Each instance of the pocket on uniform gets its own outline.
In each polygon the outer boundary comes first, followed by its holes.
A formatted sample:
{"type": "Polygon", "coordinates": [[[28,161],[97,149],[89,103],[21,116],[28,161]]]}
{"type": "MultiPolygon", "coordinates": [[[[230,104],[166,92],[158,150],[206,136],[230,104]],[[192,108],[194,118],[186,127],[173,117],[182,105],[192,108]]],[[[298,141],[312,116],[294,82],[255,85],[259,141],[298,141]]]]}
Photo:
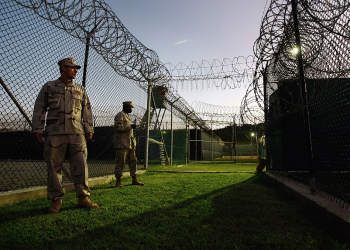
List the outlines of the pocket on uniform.
{"type": "Polygon", "coordinates": [[[73,94],[72,97],[74,104],[75,108],[79,110],[83,109],[82,108],[82,102],[83,96],[81,95],[73,94]]]}
{"type": "Polygon", "coordinates": [[[50,109],[54,109],[59,107],[60,103],[60,97],[53,96],[49,96],[48,98],[49,106],[50,109]]]}
{"type": "Polygon", "coordinates": [[[58,122],[59,120],[56,118],[47,118],[46,124],[47,126],[52,125],[58,122]]]}

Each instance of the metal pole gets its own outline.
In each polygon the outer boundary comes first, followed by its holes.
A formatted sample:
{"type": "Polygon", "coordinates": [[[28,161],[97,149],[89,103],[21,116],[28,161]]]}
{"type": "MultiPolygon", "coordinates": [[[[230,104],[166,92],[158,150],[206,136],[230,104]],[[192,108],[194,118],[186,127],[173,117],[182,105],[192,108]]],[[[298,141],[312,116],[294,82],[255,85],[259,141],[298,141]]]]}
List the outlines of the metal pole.
{"type": "Polygon", "coordinates": [[[144,168],[147,169],[148,169],[148,163],[149,145],[149,136],[150,118],[150,108],[152,89],[152,82],[148,82],[148,86],[147,95],[148,93],[147,102],[147,114],[146,131],[146,137],[145,154],[145,163],[144,168]]]}
{"type": "Polygon", "coordinates": [[[257,137],[257,132],[255,135],[256,139],[256,143],[257,153],[257,157],[259,157],[259,147],[257,137]]]}
{"type": "Polygon", "coordinates": [[[89,51],[90,41],[91,33],[89,33],[88,32],[86,41],[85,58],[84,62],[83,77],[82,84],[85,88],[86,84],[86,78],[88,62],[89,51]]]}
{"type": "Polygon", "coordinates": [[[232,129],[231,139],[232,143],[232,147],[230,151],[231,155],[231,161],[233,161],[233,157],[234,143],[234,122],[235,118],[233,118],[232,129]]]}
{"type": "Polygon", "coordinates": [[[213,122],[211,119],[211,160],[213,163],[213,122]]]}
{"type": "Polygon", "coordinates": [[[171,102],[171,151],[170,164],[172,167],[173,163],[173,140],[174,142],[173,137],[173,107],[174,103],[178,101],[180,98],[180,97],[175,100],[176,101],[171,102]]]}
{"type": "Polygon", "coordinates": [[[310,178],[310,186],[311,192],[316,192],[315,181],[315,175],[313,166],[312,143],[310,124],[309,117],[309,113],[307,95],[307,87],[305,82],[302,55],[302,54],[299,29],[298,24],[297,9],[297,5],[296,0],[291,0],[294,24],[296,41],[296,45],[298,49],[297,58],[300,78],[301,90],[302,93],[303,107],[304,125],[306,136],[307,153],[310,178]]]}
{"type": "MultiPolygon", "coordinates": [[[[264,156],[266,160],[266,166],[267,170],[270,166],[269,165],[269,161],[267,153],[267,143],[266,143],[268,138],[267,137],[267,111],[268,113],[267,106],[267,70],[268,66],[267,64],[265,70],[263,73],[263,80],[264,104],[264,120],[265,120],[264,124],[265,142],[265,151],[263,147],[263,152],[265,152],[264,156]]],[[[264,146],[264,143],[263,144],[264,146]]]]}
{"type": "Polygon", "coordinates": [[[253,150],[252,137],[252,132],[250,135],[251,141],[250,145],[251,149],[251,159],[253,155],[253,150]]]}
{"type": "Polygon", "coordinates": [[[173,164],[173,103],[171,103],[171,150],[170,163],[171,167],[173,164]]]}
{"type": "Polygon", "coordinates": [[[259,157],[258,148],[257,134],[256,123],[256,118],[254,117],[255,131],[256,146],[257,152],[257,157],[259,157]]]}
{"type": "Polygon", "coordinates": [[[197,139],[198,141],[197,130],[197,126],[196,124],[195,131],[195,161],[199,160],[197,158],[198,150],[197,146],[198,148],[198,143],[197,139]]]}
{"type": "Polygon", "coordinates": [[[190,138],[191,140],[191,136],[190,132],[191,134],[190,125],[190,120],[188,120],[188,142],[187,140],[188,146],[188,148],[187,159],[189,163],[190,161],[191,145],[190,138]]]}
{"type": "Polygon", "coordinates": [[[19,110],[26,120],[30,125],[32,128],[32,122],[29,118],[26,113],[18,102],[15,97],[5,83],[0,76],[0,82],[2,86],[10,97],[19,110]]]}
{"type": "Polygon", "coordinates": [[[237,128],[235,121],[235,117],[234,120],[234,151],[235,165],[237,162],[237,158],[236,145],[237,147],[236,143],[237,144],[236,142],[237,128]]]}
{"type": "Polygon", "coordinates": [[[189,141],[188,134],[188,118],[186,115],[186,141],[185,145],[186,149],[185,147],[186,156],[185,159],[186,157],[185,162],[187,166],[188,160],[188,139],[189,141]]]}

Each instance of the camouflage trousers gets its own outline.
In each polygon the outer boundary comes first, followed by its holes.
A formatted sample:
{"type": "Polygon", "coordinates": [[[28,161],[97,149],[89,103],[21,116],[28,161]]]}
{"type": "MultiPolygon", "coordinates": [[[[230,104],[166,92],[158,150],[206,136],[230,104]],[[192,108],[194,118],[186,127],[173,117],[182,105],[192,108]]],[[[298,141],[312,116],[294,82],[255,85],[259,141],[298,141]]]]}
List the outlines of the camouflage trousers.
{"type": "Polygon", "coordinates": [[[120,148],[116,148],[116,158],[115,156],[116,161],[115,176],[116,178],[121,177],[123,176],[123,172],[125,168],[125,163],[127,159],[129,167],[130,172],[130,176],[136,176],[137,172],[137,159],[135,153],[135,149],[128,149],[120,148]]]}
{"type": "Polygon", "coordinates": [[[74,183],[77,197],[90,195],[90,191],[88,187],[88,168],[86,160],[87,158],[87,149],[84,135],[80,134],[72,134],[70,135],[53,135],[45,137],[44,148],[44,155],[48,171],[48,179],[47,196],[49,200],[56,200],[64,197],[64,191],[62,187],[62,169],[66,152],[69,154],[69,164],[70,170],[74,183]]]}

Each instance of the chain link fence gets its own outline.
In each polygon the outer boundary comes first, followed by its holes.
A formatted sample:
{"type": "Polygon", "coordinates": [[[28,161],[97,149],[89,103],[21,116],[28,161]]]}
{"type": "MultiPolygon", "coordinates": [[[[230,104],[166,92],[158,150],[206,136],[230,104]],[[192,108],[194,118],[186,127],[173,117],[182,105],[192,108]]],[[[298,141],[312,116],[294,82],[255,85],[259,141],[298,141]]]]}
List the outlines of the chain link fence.
{"type": "Polygon", "coordinates": [[[292,0],[290,1],[272,1],[263,19],[260,31],[260,36],[256,41],[254,47],[258,60],[255,77],[242,103],[241,116],[243,123],[249,123],[253,118],[259,121],[266,120],[266,127],[267,161],[269,170],[274,174],[292,181],[301,186],[318,193],[348,209],[350,202],[350,181],[349,177],[350,163],[350,65],[349,61],[350,47],[350,1],[338,1],[334,0],[320,1],[292,0]]]}
{"type": "MultiPolygon", "coordinates": [[[[1,60],[0,69],[1,74],[0,101],[0,191],[6,191],[38,186],[45,186],[47,181],[47,174],[46,165],[43,159],[43,145],[34,141],[31,134],[31,119],[35,100],[43,84],[48,81],[58,79],[60,75],[57,62],[63,58],[70,57],[76,58],[78,64],[83,65],[86,58],[86,44],[63,29],[58,28],[37,9],[26,8],[14,1],[0,1],[0,56],[1,60]]],[[[98,46],[94,45],[89,51],[88,64],[86,72],[86,88],[92,107],[95,133],[92,140],[87,142],[88,154],[89,177],[113,175],[115,168],[115,152],[113,142],[113,133],[114,117],[122,108],[122,101],[133,101],[135,108],[130,116],[138,126],[135,132],[137,141],[138,169],[143,168],[145,163],[146,128],[145,122],[147,115],[147,86],[142,82],[128,78],[116,70],[100,52],[98,46]]],[[[186,164],[186,112],[191,111],[189,106],[182,98],[173,106],[169,101],[176,97],[176,93],[169,91],[167,96],[161,96],[161,105],[155,99],[151,106],[150,133],[148,158],[150,164],[169,164],[170,152],[170,126],[171,120],[173,132],[177,139],[174,143],[174,164],[186,164]]],[[[63,182],[72,182],[67,160],[63,168],[63,182]]],[[[78,74],[75,82],[83,83],[83,67],[78,74]]],[[[153,96],[157,97],[157,91],[153,90],[153,96]]]]}
{"type": "MultiPolygon", "coordinates": [[[[262,21],[260,35],[254,45],[256,67],[253,79],[242,102],[239,112],[223,112],[216,123],[197,114],[167,83],[171,77],[165,66],[161,65],[154,51],[148,50],[127,32],[119,36],[119,31],[126,31],[123,26],[111,32],[106,26],[98,31],[98,37],[91,46],[86,77],[86,87],[92,106],[95,130],[93,140],[88,142],[88,160],[90,177],[114,174],[113,124],[114,117],[122,108],[122,101],[133,101],[136,107],[130,118],[139,125],[136,131],[137,143],[137,156],[141,167],[146,163],[146,124],[148,100],[147,89],[150,83],[159,76],[159,80],[152,87],[154,93],[150,111],[149,164],[184,164],[193,160],[211,160],[226,157],[232,162],[232,156],[266,156],[268,169],[272,173],[318,193],[348,209],[350,202],[350,134],[349,130],[350,120],[350,67],[348,58],[350,53],[350,2],[343,0],[312,1],[300,0],[282,1],[272,0],[262,21]],[[110,39],[127,39],[122,44],[134,51],[116,46],[109,50],[102,44],[104,31],[110,39]],[[227,120],[221,118],[229,114],[234,116],[227,120]],[[168,86],[166,93],[161,91],[162,86],[168,86]]],[[[47,15],[32,0],[2,1],[0,5],[0,59],[1,104],[0,109],[0,191],[5,191],[46,185],[46,166],[43,160],[41,144],[34,142],[31,136],[31,117],[36,97],[43,83],[59,78],[57,62],[64,57],[74,57],[80,65],[86,58],[86,43],[81,34],[67,24],[75,16],[68,16],[67,22],[57,23],[60,18],[53,15],[47,15]],[[16,2],[34,8],[26,8],[16,2]]],[[[111,11],[102,1],[92,1],[96,6],[86,7],[111,11]]],[[[72,181],[65,162],[63,182],[72,181]]],[[[103,21],[86,24],[90,31],[103,21]]],[[[115,14],[102,20],[119,22],[115,14]]],[[[54,10],[62,8],[53,2],[47,9],[54,10]]],[[[75,80],[79,83],[84,81],[82,72],[75,80]]],[[[205,114],[214,115],[210,108],[206,108],[205,114]]],[[[75,13],[69,9],[66,13],[75,13]]]]}
{"type": "Polygon", "coordinates": [[[190,145],[191,161],[208,161],[215,162],[238,163],[258,163],[258,157],[265,157],[266,155],[265,149],[264,124],[255,122],[251,124],[242,124],[239,119],[239,107],[215,105],[202,102],[196,101],[193,107],[195,111],[203,120],[207,122],[209,129],[206,133],[202,135],[203,131],[191,131],[190,145]]]}

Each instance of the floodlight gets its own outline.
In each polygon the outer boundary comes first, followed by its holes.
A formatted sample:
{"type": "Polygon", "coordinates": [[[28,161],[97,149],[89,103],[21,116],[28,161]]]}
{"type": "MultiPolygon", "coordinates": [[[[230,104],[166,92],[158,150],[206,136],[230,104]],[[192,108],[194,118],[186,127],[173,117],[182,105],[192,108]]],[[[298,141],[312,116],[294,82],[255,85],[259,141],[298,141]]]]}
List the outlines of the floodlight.
{"type": "Polygon", "coordinates": [[[292,54],[296,55],[299,51],[300,50],[296,47],[294,47],[291,51],[292,54]]]}

